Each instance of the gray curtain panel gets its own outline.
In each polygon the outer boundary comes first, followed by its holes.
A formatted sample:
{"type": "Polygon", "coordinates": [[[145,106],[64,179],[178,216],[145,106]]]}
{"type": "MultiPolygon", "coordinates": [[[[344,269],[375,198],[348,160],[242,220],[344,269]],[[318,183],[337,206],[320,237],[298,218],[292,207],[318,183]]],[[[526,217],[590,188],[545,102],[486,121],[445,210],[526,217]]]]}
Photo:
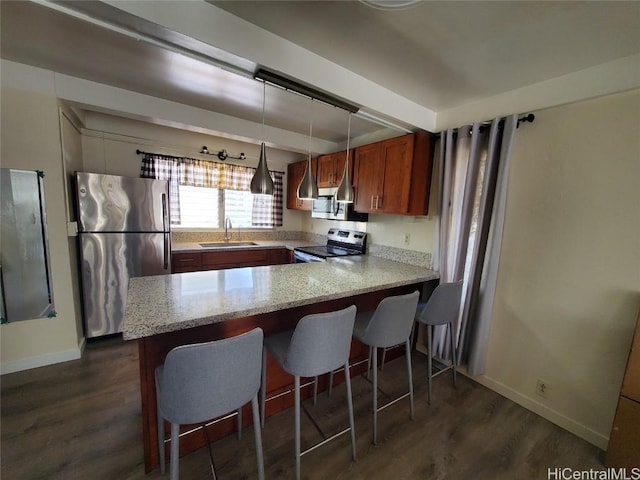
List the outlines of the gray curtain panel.
{"type": "MultiPolygon", "coordinates": [[[[443,132],[436,144],[436,173],[438,180],[438,234],[434,256],[433,268],[440,272],[441,282],[464,280],[462,307],[456,330],[457,357],[459,365],[466,363],[471,374],[483,374],[486,358],[486,348],[492,311],[503,226],[510,152],[517,121],[517,114],[505,118],[495,118],[489,126],[478,123],[443,132]]],[[[436,355],[446,359],[451,358],[450,343],[446,329],[439,327],[434,331],[432,348],[436,355]]]]}

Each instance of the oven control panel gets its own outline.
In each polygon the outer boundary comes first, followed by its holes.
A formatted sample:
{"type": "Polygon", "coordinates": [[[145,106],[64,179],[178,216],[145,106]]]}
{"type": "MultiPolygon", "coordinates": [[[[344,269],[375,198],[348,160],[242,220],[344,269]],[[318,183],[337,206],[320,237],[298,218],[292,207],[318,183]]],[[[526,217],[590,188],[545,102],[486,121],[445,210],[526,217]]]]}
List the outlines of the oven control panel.
{"type": "Polygon", "coordinates": [[[362,232],[335,228],[331,228],[328,233],[328,244],[348,244],[360,249],[364,249],[366,246],[366,232],[362,232]]]}

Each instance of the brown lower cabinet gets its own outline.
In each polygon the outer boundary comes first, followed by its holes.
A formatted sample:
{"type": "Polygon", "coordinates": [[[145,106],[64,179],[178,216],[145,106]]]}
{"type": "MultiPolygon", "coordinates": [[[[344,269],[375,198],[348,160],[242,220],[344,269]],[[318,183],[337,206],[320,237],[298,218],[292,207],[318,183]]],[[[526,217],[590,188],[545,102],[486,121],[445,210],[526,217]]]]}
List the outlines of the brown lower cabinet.
{"type": "Polygon", "coordinates": [[[625,374],[616,412],[613,423],[606,455],[606,466],[612,468],[640,468],[640,313],[639,313],[625,374]]]}
{"type": "Polygon", "coordinates": [[[180,273],[209,270],[214,270],[240,267],[274,265],[291,263],[291,256],[288,249],[284,248],[252,248],[236,250],[225,250],[197,252],[184,252],[172,254],[172,273],[180,273]]]}

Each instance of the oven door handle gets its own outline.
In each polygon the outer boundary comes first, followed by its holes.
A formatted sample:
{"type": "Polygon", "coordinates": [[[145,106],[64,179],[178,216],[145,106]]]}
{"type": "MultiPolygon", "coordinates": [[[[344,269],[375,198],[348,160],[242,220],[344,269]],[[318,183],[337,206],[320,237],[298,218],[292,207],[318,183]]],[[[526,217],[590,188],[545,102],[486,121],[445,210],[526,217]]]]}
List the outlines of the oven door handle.
{"type": "Polygon", "coordinates": [[[324,259],[316,256],[295,250],[294,251],[294,255],[295,263],[303,263],[320,262],[324,261],[324,259]]]}

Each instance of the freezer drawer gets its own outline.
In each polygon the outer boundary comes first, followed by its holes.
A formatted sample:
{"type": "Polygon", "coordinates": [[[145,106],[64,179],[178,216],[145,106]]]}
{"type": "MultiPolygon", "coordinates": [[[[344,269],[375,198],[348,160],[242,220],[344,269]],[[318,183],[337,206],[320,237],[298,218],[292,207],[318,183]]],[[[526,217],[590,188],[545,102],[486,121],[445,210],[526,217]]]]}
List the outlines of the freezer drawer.
{"type": "Polygon", "coordinates": [[[82,275],[85,334],[88,338],[121,332],[127,295],[128,283],[130,277],[166,274],[171,273],[169,234],[158,233],[154,234],[116,233],[86,234],[80,234],[81,263],[82,275]]]}

